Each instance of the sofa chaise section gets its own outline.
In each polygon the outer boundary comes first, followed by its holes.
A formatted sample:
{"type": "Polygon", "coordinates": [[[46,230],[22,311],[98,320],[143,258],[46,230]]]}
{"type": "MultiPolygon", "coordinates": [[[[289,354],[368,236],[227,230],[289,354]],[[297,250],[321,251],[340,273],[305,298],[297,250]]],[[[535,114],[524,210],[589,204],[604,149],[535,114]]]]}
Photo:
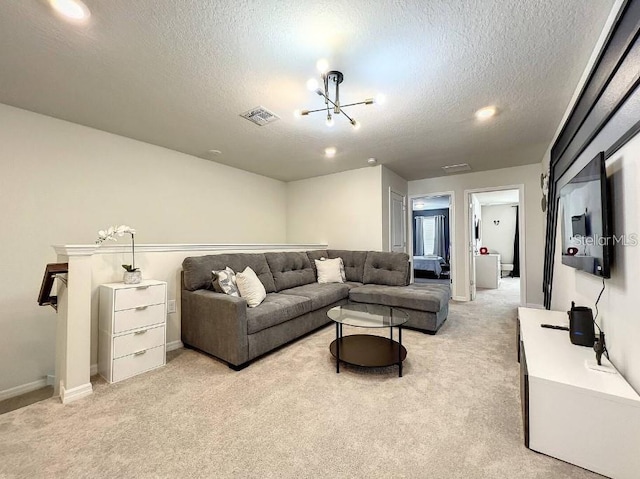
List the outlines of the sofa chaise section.
{"type": "Polygon", "coordinates": [[[448,285],[432,284],[412,284],[405,286],[395,286],[372,284],[366,284],[350,290],[350,300],[356,302],[385,305],[402,309],[409,315],[409,319],[405,326],[432,334],[436,333],[447,318],[448,312],[448,304],[450,296],[450,289],[448,285]]]}

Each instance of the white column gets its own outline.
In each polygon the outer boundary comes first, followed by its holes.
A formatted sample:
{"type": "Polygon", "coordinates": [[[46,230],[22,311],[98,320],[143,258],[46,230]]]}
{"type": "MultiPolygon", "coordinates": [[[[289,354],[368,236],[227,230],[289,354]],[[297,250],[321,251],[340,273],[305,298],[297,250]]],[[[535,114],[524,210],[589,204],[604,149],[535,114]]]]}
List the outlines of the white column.
{"type": "Polygon", "coordinates": [[[58,311],[56,341],[56,378],[54,388],[56,393],[60,394],[61,401],[65,404],[92,394],[92,387],[90,379],[91,321],[91,302],[92,280],[91,257],[96,249],[96,245],[53,246],[58,256],[58,262],[67,262],[69,266],[66,284],[60,282],[58,290],[58,311]]]}

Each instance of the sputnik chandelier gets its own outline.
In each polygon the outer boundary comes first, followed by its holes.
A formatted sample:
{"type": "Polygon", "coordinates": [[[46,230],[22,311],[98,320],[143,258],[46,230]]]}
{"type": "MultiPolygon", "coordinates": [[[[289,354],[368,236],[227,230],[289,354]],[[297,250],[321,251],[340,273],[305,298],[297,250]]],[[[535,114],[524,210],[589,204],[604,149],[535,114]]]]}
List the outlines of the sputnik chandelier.
{"type": "Polygon", "coordinates": [[[358,102],[341,105],[339,93],[339,86],[344,81],[344,76],[342,72],[335,70],[328,71],[329,67],[327,61],[322,59],[317,62],[317,67],[321,74],[322,88],[317,80],[313,78],[307,82],[307,88],[312,91],[323,97],[325,106],[322,108],[311,110],[300,110],[296,111],[296,116],[306,116],[312,113],[321,112],[326,112],[326,125],[330,127],[334,125],[334,116],[342,114],[348,119],[355,129],[359,128],[360,124],[343,110],[344,108],[362,104],[369,105],[376,102],[375,98],[371,98],[358,102]],[[335,93],[332,100],[330,93],[335,93]]]}

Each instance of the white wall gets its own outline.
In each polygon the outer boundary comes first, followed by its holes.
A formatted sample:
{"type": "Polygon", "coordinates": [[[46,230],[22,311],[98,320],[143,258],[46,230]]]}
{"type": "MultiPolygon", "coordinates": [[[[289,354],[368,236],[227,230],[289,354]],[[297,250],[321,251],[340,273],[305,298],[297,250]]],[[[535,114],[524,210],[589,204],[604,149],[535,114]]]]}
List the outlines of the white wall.
{"type": "MultiPolygon", "coordinates": [[[[284,243],[286,236],[286,187],[284,183],[177,152],[0,104],[0,202],[2,206],[0,236],[3,273],[0,277],[0,391],[38,380],[53,372],[56,315],[51,307],[38,307],[36,301],[45,264],[57,261],[51,244],[94,243],[98,230],[113,224],[124,223],[137,229],[136,240],[141,243],[284,243]]],[[[121,278],[120,257],[112,261],[114,281],[121,278]]],[[[169,341],[179,339],[179,325],[172,324],[169,329],[169,341]]],[[[155,274],[155,266],[149,262],[146,272],[155,274]]]]}
{"type": "Polygon", "coordinates": [[[328,243],[330,248],[361,250],[381,250],[383,246],[382,237],[383,222],[382,205],[382,166],[375,166],[287,183],[287,241],[291,243],[328,243]]]}
{"type": "Polygon", "coordinates": [[[496,187],[524,184],[525,193],[522,205],[526,216],[526,223],[520,230],[525,232],[526,248],[526,303],[531,304],[543,304],[542,284],[544,243],[543,216],[540,205],[541,196],[540,183],[541,163],[522,166],[495,170],[419,180],[409,182],[409,196],[415,196],[442,191],[455,191],[455,204],[461,206],[456,208],[454,246],[456,253],[456,282],[454,286],[453,297],[464,297],[467,286],[463,284],[466,272],[469,267],[467,260],[467,251],[464,244],[464,232],[467,227],[464,221],[465,212],[464,191],[468,189],[496,187]]]}
{"type": "MultiPolygon", "coordinates": [[[[640,246],[624,246],[619,244],[614,246],[614,256],[610,279],[606,280],[606,289],[600,301],[598,322],[605,332],[611,358],[614,364],[636,390],[640,392],[640,319],[638,313],[638,301],[640,297],[640,284],[638,270],[640,263],[640,246]]],[[[637,189],[640,184],[640,134],[633,139],[607,161],[607,174],[609,178],[612,202],[614,233],[616,236],[640,234],[640,194],[637,189]]],[[[561,261],[561,221],[558,221],[554,267],[552,302],[552,310],[568,310],[572,300],[577,304],[593,308],[597,297],[602,287],[602,279],[563,265],[561,261]]],[[[561,183],[581,169],[590,157],[576,163],[561,179],[561,183]]]]}
{"type": "MultiPolygon", "coordinates": [[[[390,190],[406,197],[408,193],[408,182],[385,166],[381,166],[381,177],[382,215],[382,248],[385,252],[390,250],[390,215],[389,209],[390,203],[390,190]]],[[[407,231],[405,231],[405,238],[407,238],[407,231]]],[[[405,220],[405,227],[408,227],[407,223],[405,220]]],[[[409,243],[407,239],[407,245],[409,243]]]]}
{"type": "Polygon", "coordinates": [[[501,254],[501,263],[513,264],[516,219],[516,207],[512,205],[485,205],[481,207],[483,221],[481,226],[482,230],[481,238],[483,246],[488,248],[490,253],[496,253],[501,254]],[[498,225],[494,224],[494,221],[499,221],[498,225]]]}

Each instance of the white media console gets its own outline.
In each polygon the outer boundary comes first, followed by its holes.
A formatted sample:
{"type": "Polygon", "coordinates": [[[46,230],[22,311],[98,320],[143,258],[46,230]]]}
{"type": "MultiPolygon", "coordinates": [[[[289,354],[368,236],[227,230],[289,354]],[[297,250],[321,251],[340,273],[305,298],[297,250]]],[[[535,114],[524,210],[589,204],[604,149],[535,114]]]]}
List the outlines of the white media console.
{"type": "MultiPolygon", "coordinates": [[[[521,395],[526,446],[533,450],[613,478],[640,478],[640,397],[617,371],[609,372],[596,371],[587,367],[587,363],[595,360],[595,354],[592,348],[572,345],[567,331],[542,328],[541,323],[568,326],[568,314],[563,312],[518,308],[518,356],[521,368],[521,395]]],[[[603,357],[602,364],[612,365],[603,357]]]]}

